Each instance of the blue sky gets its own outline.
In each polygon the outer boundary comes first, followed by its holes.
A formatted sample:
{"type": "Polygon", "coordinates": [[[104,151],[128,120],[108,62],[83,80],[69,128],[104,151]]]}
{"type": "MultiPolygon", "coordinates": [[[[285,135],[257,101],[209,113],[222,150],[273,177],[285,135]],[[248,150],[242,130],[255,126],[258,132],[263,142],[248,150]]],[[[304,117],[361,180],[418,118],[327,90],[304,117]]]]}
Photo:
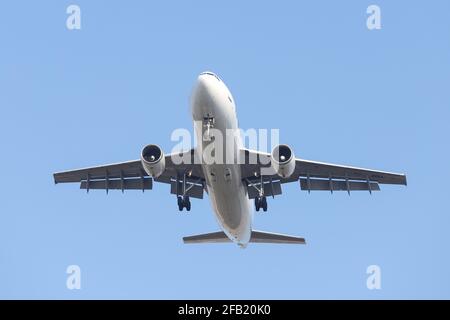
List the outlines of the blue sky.
{"type": "Polygon", "coordinates": [[[359,298],[363,299],[420,298],[450,298],[449,171],[450,36],[449,1],[415,1],[219,1],[75,1],[82,9],[82,30],[68,31],[65,24],[68,1],[7,1],[0,12],[0,125],[2,182],[0,186],[0,298],[178,298],[182,299],[215,298],[359,298]],[[269,201],[269,213],[255,215],[255,228],[304,236],[309,243],[305,246],[251,245],[244,251],[232,245],[182,245],[182,236],[218,230],[208,201],[192,200],[193,211],[180,214],[167,185],[156,185],[151,192],[109,192],[81,192],[76,185],[53,185],[52,172],[138,158],[142,146],[156,142],[169,151],[173,145],[169,138],[173,128],[191,128],[188,100],[198,72],[213,70],[227,83],[235,98],[241,128],[281,128],[281,141],[290,145],[301,158],[407,173],[408,187],[382,186],[382,192],[371,195],[367,193],[304,193],[296,183],[283,187],[283,196],[269,201]],[[381,7],[382,30],[370,31],[366,28],[366,8],[373,3],[381,7]],[[373,264],[381,266],[381,290],[366,289],[366,267],[373,264]],[[66,289],[66,267],[75,264],[81,267],[81,290],[66,289]]]}

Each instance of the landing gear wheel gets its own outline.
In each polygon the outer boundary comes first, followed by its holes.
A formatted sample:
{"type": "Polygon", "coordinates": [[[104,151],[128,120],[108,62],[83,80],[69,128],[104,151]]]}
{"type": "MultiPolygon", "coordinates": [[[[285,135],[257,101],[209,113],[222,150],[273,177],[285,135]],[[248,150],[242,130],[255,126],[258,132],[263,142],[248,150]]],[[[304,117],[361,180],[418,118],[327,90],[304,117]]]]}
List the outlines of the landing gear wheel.
{"type": "Polygon", "coordinates": [[[190,211],[191,207],[191,203],[189,197],[190,196],[184,196],[182,200],[183,204],[183,206],[187,209],[185,210],[190,211]]]}
{"type": "Polygon", "coordinates": [[[260,198],[258,197],[257,196],[254,200],[255,206],[256,211],[259,211],[261,206],[260,198]]]}
{"type": "Polygon", "coordinates": [[[188,198],[185,206],[188,212],[189,211],[191,210],[191,203],[189,199],[188,198]]]}
{"type": "Polygon", "coordinates": [[[264,212],[268,211],[267,210],[267,201],[265,195],[263,198],[262,196],[261,207],[262,207],[264,212]]]}
{"type": "Polygon", "coordinates": [[[180,211],[182,211],[184,206],[183,200],[182,197],[178,196],[177,198],[177,202],[179,210],[180,211]]]}

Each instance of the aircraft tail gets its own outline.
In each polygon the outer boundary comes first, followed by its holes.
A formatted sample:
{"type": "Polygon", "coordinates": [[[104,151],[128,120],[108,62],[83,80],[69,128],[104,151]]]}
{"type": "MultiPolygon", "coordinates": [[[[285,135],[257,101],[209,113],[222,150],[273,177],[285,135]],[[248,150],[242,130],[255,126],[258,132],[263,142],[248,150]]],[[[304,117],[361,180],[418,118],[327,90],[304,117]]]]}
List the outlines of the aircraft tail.
{"type": "MultiPolygon", "coordinates": [[[[251,236],[249,243],[266,243],[289,244],[304,244],[306,243],[304,238],[282,234],[274,233],[253,230],[251,236]]],[[[232,242],[226,235],[223,231],[216,232],[196,235],[185,237],[183,237],[183,241],[185,244],[202,243],[228,243],[232,242]]]]}

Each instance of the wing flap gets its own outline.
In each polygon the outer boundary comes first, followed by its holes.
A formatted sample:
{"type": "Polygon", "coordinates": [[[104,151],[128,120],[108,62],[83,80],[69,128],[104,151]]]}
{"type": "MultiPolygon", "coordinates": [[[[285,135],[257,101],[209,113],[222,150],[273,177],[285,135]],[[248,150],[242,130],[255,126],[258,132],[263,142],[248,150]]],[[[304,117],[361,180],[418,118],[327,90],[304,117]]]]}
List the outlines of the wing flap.
{"type": "Polygon", "coordinates": [[[366,181],[366,180],[378,182],[380,184],[391,184],[406,185],[407,183],[405,175],[391,172],[379,171],[368,169],[349,166],[338,165],[326,163],[297,159],[296,162],[296,168],[294,172],[294,176],[301,176],[306,177],[308,174],[310,177],[323,178],[327,178],[331,177],[337,179],[344,179],[361,180],[366,181]]]}
{"type": "Polygon", "coordinates": [[[87,181],[83,180],[80,185],[80,189],[96,189],[107,190],[105,189],[112,190],[152,190],[152,179],[147,177],[147,178],[138,179],[134,178],[129,178],[121,180],[116,179],[112,180],[101,180],[87,181]]]}
{"type": "MultiPolygon", "coordinates": [[[[295,168],[294,172],[290,177],[281,179],[276,175],[268,176],[275,180],[279,179],[282,184],[296,181],[300,178],[304,178],[308,177],[312,178],[340,180],[354,180],[375,182],[379,184],[386,184],[407,185],[406,175],[404,174],[382,171],[335,164],[300,159],[296,159],[295,168]]],[[[251,178],[260,173],[262,168],[266,167],[270,167],[270,162],[271,158],[269,153],[246,149],[242,149],[240,154],[242,163],[241,168],[243,178],[251,178]]],[[[354,188],[360,188],[356,184],[354,188]]]]}
{"type": "Polygon", "coordinates": [[[379,185],[375,182],[355,181],[336,180],[322,179],[310,179],[300,178],[300,185],[302,190],[313,191],[319,190],[324,191],[347,191],[362,190],[379,191],[380,189],[379,185]]]}
{"type": "MultiPolygon", "coordinates": [[[[280,181],[272,181],[272,183],[268,182],[267,183],[263,183],[264,189],[264,195],[269,196],[276,196],[282,194],[281,184],[280,181]]],[[[246,181],[247,184],[248,196],[249,199],[253,199],[259,196],[258,188],[259,190],[260,188],[261,183],[258,181],[246,181]]]]}
{"type": "Polygon", "coordinates": [[[104,179],[107,177],[110,179],[129,178],[136,177],[147,176],[143,168],[140,160],[134,160],[121,163],[112,164],[99,166],[68,171],[55,173],[54,178],[55,183],[61,183],[80,182],[83,180],[89,180],[104,179]]]}
{"type": "MultiPolygon", "coordinates": [[[[196,184],[194,180],[190,179],[186,182],[186,190],[185,195],[189,196],[190,197],[199,199],[203,199],[203,192],[204,190],[203,185],[197,183],[196,184]]],[[[177,181],[173,180],[169,183],[171,183],[171,194],[180,195],[183,193],[183,182],[179,180],[177,185],[177,181]]]]}
{"type": "Polygon", "coordinates": [[[172,185],[171,190],[174,193],[175,180],[179,172],[185,172],[189,173],[188,184],[189,189],[187,195],[196,198],[203,198],[203,174],[201,166],[195,163],[195,151],[192,149],[187,151],[183,151],[171,154],[165,155],[165,170],[159,177],[152,179],[144,170],[141,160],[135,160],[111,164],[54,173],[54,183],[67,183],[80,182],[80,189],[97,189],[112,190],[116,189],[121,190],[148,190],[152,189],[153,181],[170,184],[172,185]],[[182,160],[187,157],[186,163],[178,163],[178,160],[182,160]],[[190,182],[195,181],[195,183],[190,182]]]}

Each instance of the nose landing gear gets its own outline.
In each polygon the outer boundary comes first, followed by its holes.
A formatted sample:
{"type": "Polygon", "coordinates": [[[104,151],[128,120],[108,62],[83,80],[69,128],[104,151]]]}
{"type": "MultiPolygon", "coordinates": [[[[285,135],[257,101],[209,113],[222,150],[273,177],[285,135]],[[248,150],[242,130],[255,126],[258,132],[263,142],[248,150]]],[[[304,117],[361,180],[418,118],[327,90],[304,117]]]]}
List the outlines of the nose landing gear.
{"type": "Polygon", "coordinates": [[[215,120],[215,119],[212,115],[208,114],[204,116],[203,121],[204,133],[204,137],[205,141],[211,141],[213,136],[212,135],[210,131],[211,128],[214,128],[215,120]]]}

